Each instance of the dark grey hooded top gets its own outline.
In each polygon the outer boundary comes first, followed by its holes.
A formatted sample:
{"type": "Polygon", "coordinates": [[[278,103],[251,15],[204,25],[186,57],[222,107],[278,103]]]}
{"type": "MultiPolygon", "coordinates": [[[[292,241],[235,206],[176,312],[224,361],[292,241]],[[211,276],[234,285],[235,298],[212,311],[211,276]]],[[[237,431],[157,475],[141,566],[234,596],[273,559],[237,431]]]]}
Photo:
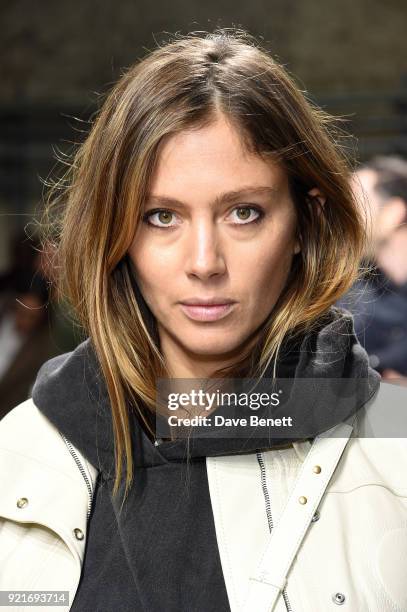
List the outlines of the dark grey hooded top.
{"type": "MultiPolygon", "coordinates": [[[[133,486],[120,512],[124,487],[113,499],[114,447],[109,399],[96,356],[88,339],[71,352],[52,359],[42,365],[33,388],[33,400],[42,412],[83,454],[99,471],[88,528],[88,537],[80,582],[71,611],[76,612],[131,612],[230,612],[217,543],[209,493],[205,457],[250,452],[283,444],[302,437],[297,430],[285,439],[261,438],[202,438],[154,443],[134,412],[130,411],[135,472],[133,486]]],[[[278,365],[277,376],[294,379],[358,379],[357,392],[338,394],[337,400],[332,401],[332,388],[329,397],[315,386],[309,387],[306,398],[302,390],[292,386],[290,410],[299,414],[298,422],[307,424],[305,437],[313,437],[347,418],[363,406],[378,389],[380,376],[369,367],[367,355],[355,336],[352,316],[346,311],[332,307],[315,330],[284,345],[278,365]]],[[[272,375],[271,365],[264,378],[272,375]]]]}

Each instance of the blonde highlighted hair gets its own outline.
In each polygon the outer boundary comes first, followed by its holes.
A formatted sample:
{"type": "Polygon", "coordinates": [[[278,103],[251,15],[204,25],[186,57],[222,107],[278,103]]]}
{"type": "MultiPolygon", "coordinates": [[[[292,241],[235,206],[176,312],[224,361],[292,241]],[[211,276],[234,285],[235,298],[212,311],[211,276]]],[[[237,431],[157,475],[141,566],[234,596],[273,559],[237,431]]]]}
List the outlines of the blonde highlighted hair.
{"type": "MultiPolygon", "coordinates": [[[[328,115],[308,100],[285,69],[246,31],[219,27],[212,33],[201,32],[175,36],[166,44],[155,49],[125,72],[106,98],[85,140],[76,151],[66,173],[49,191],[45,209],[44,242],[52,241],[55,255],[51,264],[59,296],[67,300],[93,346],[102,370],[110,399],[115,442],[115,494],[125,473],[125,496],[133,480],[133,461],[128,408],[135,410],[151,431],[144,408],[154,411],[157,378],[168,375],[152,317],[135,288],[128,251],[142,216],[143,203],[163,139],[188,128],[205,126],[221,111],[238,128],[249,150],[282,165],[287,174],[298,220],[298,236],[302,250],[294,258],[286,286],[264,325],[256,360],[249,363],[247,376],[261,376],[272,359],[276,365],[283,338],[308,329],[354,284],[365,245],[364,221],[350,187],[350,166],[337,139],[342,133],[328,115]],[[317,186],[327,199],[324,206],[306,193],[317,186]]],[[[240,364],[225,373],[233,375],[240,364]]]]}

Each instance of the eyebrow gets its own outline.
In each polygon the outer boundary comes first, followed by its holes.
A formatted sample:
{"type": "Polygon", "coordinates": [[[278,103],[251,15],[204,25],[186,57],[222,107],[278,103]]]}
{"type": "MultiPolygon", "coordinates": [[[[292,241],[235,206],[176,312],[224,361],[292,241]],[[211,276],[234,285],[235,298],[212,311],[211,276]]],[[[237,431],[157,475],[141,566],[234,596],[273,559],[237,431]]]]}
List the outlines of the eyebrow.
{"type": "MultiPolygon", "coordinates": [[[[214,203],[215,206],[220,204],[234,201],[239,198],[256,195],[275,195],[278,193],[278,189],[268,186],[248,186],[237,190],[225,192],[216,197],[214,203]]],[[[146,203],[158,203],[164,205],[176,205],[186,207],[187,204],[175,198],[164,196],[160,196],[151,194],[147,194],[146,199],[146,203]]]]}

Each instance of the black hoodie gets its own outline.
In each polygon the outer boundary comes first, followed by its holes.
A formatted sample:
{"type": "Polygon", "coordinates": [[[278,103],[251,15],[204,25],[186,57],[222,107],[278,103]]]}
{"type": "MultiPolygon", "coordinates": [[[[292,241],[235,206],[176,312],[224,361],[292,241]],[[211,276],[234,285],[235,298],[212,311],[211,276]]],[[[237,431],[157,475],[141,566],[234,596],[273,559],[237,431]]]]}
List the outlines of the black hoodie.
{"type": "MultiPolygon", "coordinates": [[[[209,493],[205,458],[209,456],[246,453],[281,445],[300,438],[299,431],[291,431],[287,438],[198,438],[152,442],[135,413],[129,410],[135,471],[132,487],[122,509],[123,483],[117,497],[112,496],[114,473],[114,442],[108,394],[96,356],[88,339],[71,352],[52,359],[43,365],[33,388],[33,400],[40,410],[81,452],[99,471],[88,528],[88,535],[80,583],[71,610],[75,612],[114,612],[231,612],[221,566],[209,493]]],[[[277,376],[295,379],[358,379],[357,393],[346,394],[332,402],[332,389],[322,392],[314,385],[309,387],[305,396],[302,388],[291,387],[290,410],[298,413],[298,423],[307,422],[306,437],[313,437],[347,418],[363,406],[378,389],[380,376],[369,367],[367,355],[355,336],[352,315],[346,311],[333,307],[313,331],[284,346],[277,376]]],[[[264,376],[272,376],[272,363],[264,376]]]]}

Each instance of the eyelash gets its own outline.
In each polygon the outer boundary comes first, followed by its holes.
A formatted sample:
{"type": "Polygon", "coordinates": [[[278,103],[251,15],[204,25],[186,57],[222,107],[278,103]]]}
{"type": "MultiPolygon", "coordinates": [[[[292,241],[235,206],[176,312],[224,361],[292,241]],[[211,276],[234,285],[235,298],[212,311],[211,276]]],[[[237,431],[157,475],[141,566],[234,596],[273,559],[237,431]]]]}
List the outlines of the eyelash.
{"type": "MultiPolygon", "coordinates": [[[[265,215],[264,211],[258,207],[250,205],[240,206],[234,208],[233,210],[250,209],[255,211],[258,213],[258,217],[251,221],[243,223],[233,223],[233,225],[238,226],[244,226],[249,225],[256,224],[260,223],[263,219],[265,215]]],[[[158,226],[153,224],[149,222],[149,218],[155,214],[162,212],[168,212],[174,214],[173,212],[168,209],[161,208],[159,209],[154,209],[145,214],[142,218],[142,221],[150,227],[161,230],[162,229],[172,228],[175,226],[158,226]]]]}

